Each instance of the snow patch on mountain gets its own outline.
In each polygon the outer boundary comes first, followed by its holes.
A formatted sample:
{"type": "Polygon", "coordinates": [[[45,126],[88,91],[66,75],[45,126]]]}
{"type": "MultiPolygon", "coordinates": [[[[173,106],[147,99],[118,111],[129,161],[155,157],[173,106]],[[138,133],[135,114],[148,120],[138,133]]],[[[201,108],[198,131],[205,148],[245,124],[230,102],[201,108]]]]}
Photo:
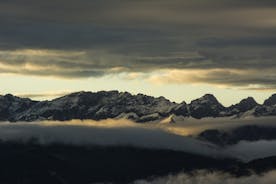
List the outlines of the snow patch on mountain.
{"type": "Polygon", "coordinates": [[[62,121],[74,119],[89,119],[98,120],[112,118],[121,118],[130,119],[139,122],[149,122],[160,121],[166,118],[170,117],[170,121],[175,122],[174,118],[181,117],[192,117],[197,119],[201,119],[207,117],[230,117],[243,118],[247,116],[276,116],[276,105],[267,105],[269,104],[274,104],[274,95],[264,102],[266,105],[260,105],[251,97],[244,99],[239,103],[226,108],[217,100],[215,96],[211,94],[207,94],[193,101],[189,104],[183,102],[179,104],[162,97],[157,98],[141,94],[133,95],[127,92],[109,91],[102,91],[94,93],[81,91],[74,93],[49,101],[33,101],[29,99],[16,97],[11,95],[0,96],[0,120],[19,121],[53,120],[60,120],[62,121]]]}

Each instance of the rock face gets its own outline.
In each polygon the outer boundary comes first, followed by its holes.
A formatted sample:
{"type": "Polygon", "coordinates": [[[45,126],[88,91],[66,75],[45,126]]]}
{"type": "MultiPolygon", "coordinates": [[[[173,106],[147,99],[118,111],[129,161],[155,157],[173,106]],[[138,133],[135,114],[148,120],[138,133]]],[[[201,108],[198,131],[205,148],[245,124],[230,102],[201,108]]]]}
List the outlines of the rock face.
{"type": "Polygon", "coordinates": [[[266,100],[265,99],[264,105],[267,106],[271,106],[276,105],[276,94],[273,94],[271,97],[266,100]]]}
{"type": "Polygon", "coordinates": [[[49,101],[45,101],[39,102],[34,105],[30,108],[24,112],[17,115],[15,120],[28,121],[32,121],[38,119],[68,120],[73,119],[92,119],[97,120],[111,118],[115,118],[123,114],[127,114],[131,113],[130,119],[134,119],[135,121],[139,121],[139,119],[150,119],[152,120],[167,116],[171,112],[169,111],[177,105],[162,97],[156,98],[140,94],[136,95],[132,95],[129,93],[120,93],[117,91],[102,91],[97,93],[87,92],[83,92],[73,93],[69,95],[49,101]]]}
{"type": "Polygon", "coordinates": [[[183,116],[185,117],[190,115],[188,103],[187,105],[186,102],[182,102],[182,103],[174,107],[171,111],[171,113],[176,115],[179,116],[183,116]]]}
{"type": "Polygon", "coordinates": [[[251,110],[255,108],[259,105],[254,99],[255,98],[249,97],[247,98],[242,100],[237,104],[230,106],[227,110],[229,115],[233,115],[243,113],[247,111],[251,110]]]}
{"type": "Polygon", "coordinates": [[[4,96],[0,96],[0,120],[3,121],[9,120],[12,121],[14,117],[15,114],[21,113],[28,109],[36,103],[38,102],[25,98],[22,98],[16,97],[10,94],[8,94],[4,96]]]}
{"type": "Polygon", "coordinates": [[[234,108],[237,108],[239,112],[245,112],[254,108],[259,105],[258,104],[254,99],[255,98],[249,97],[248,98],[241,100],[240,103],[239,103],[235,105],[234,104],[234,108]]]}
{"type": "Polygon", "coordinates": [[[21,98],[10,95],[0,96],[0,121],[24,121],[47,120],[60,120],[83,119],[89,119],[98,120],[112,118],[123,118],[130,119],[137,122],[146,122],[158,120],[168,117],[172,115],[184,117],[191,117],[199,119],[206,117],[240,116],[242,114],[248,113],[255,116],[269,116],[276,115],[276,105],[273,105],[274,95],[264,102],[267,105],[260,105],[251,97],[243,100],[239,103],[229,107],[224,107],[212,94],[207,94],[202,97],[192,101],[189,105],[184,102],[178,104],[170,101],[162,97],[155,98],[141,94],[135,95],[126,92],[110,91],[101,91],[96,93],[88,92],[77,92],[49,101],[35,101],[25,98],[21,98]]]}
{"type": "Polygon", "coordinates": [[[259,106],[255,108],[253,114],[256,116],[276,116],[276,107],[275,105],[273,106],[259,106]]]}
{"type": "Polygon", "coordinates": [[[222,106],[214,96],[210,94],[207,94],[202,97],[198,99],[194,100],[189,104],[189,108],[190,114],[192,117],[200,119],[200,118],[207,117],[215,117],[219,116],[220,112],[224,110],[225,108],[226,107],[222,106]]]}

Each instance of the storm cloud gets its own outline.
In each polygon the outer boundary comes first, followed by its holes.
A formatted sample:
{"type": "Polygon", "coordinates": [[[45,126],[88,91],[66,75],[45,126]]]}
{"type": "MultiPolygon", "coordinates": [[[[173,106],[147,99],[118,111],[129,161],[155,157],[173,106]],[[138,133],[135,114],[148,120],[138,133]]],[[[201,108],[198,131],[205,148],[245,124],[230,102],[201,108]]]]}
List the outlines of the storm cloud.
{"type": "Polygon", "coordinates": [[[97,0],[89,1],[85,0],[73,1],[58,0],[54,2],[39,0],[28,0],[24,1],[16,0],[0,0],[0,7],[0,73],[46,76],[52,76],[66,78],[78,78],[99,77],[124,73],[130,74],[137,72],[144,74],[149,78],[154,77],[153,73],[158,72],[164,75],[169,70],[179,69],[183,72],[191,72],[190,76],[193,80],[187,80],[179,79],[180,73],[175,81],[169,80],[169,82],[182,83],[203,83],[251,89],[276,89],[275,82],[276,67],[275,63],[276,29],[276,2],[271,0],[246,0],[242,1],[236,0],[204,0],[186,1],[174,0],[170,1],[160,0],[137,1],[117,0],[113,1],[109,0],[103,1],[97,0]],[[199,70],[204,71],[205,75],[199,76],[195,73],[199,70]],[[238,71],[238,76],[234,71],[238,71]]]}

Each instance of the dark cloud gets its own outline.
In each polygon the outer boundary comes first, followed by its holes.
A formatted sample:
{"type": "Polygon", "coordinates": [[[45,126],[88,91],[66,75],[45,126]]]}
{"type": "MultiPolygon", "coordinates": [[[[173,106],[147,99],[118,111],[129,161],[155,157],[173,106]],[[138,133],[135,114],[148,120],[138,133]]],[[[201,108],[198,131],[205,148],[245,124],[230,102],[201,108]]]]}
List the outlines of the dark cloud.
{"type": "Polygon", "coordinates": [[[242,85],[249,88],[249,85],[258,85],[265,89],[274,88],[276,67],[275,62],[276,56],[275,52],[276,40],[275,36],[276,30],[276,1],[268,0],[259,1],[255,0],[202,0],[188,1],[174,0],[170,1],[164,0],[142,0],[138,1],[118,0],[94,1],[84,0],[58,0],[54,2],[38,0],[0,0],[0,22],[1,26],[0,35],[0,69],[1,73],[18,73],[28,75],[58,76],[70,78],[83,77],[95,77],[122,72],[138,72],[147,73],[162,69],[230,69],[242,69],[245,73],[251,70],[262,70],[261,74],[248,77],[244,75],[222,77],[221,73],[214,74],[210,73],[209,77],[200,81],[211,83],[223,83],[230,85],[242,85]],[[50,53],[38,56],[24,53],[16,54],[14,53],[25,49],[59,51],[64,53],[57,56],[50,53]],[[71,52],[84,52],[84,54],[72,55],[71,52]],[[25,66],[36,66],[31,69],[25,66]]]}
{"type": "Polygon", "coordinates": [[[199,45],[206,47],[214,47],[216,48],[236,46],[241,47],[241,46],[256,47],[262,46],[265,47],[275,47],[276,45],[276,37],[266,37],[265,35],[262,37],[245,37],[228,39],[226,38],[207,38],[209,39],[199,41],[199,45]]]}

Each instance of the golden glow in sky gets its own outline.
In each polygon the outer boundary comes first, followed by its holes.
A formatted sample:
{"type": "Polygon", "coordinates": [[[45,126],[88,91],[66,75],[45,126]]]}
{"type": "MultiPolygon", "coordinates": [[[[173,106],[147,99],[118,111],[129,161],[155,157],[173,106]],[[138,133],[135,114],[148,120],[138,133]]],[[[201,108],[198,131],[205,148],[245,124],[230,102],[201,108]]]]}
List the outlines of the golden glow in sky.
{"type": "Polygon", "coordinates": [[[262,103],[265,99],[271,95],[271,91],[242,90],[230,88],[221,88],[213,85],[173,84],[155,84],[150,81],[141,79],[135,79],[129,80],[115,76],[109,76],[98,78],[70,79],[64,79],[52,77],[47,77],[27,76],[10,74],[8,75],[0,74],[1,93],[3,94],[10,93],[21,96],[28,97],[35,99],[50,99],[67,94],[71,92],[86,90],[84,91],[88,91],[112,90],[127,91],[134,94],[141,93],[158,97],[159,96],[163,96],[173,101],[180,102],[184,101],[189,102],[207,93],[215,94],[220,102],[227,106],[240,101],[241,99],[249,96],[253,96],[257,102],[262,103]]]}
{"type": "Polygon", "coordinates": [[[236,103],[242,99],[252,95],[260,104],[272,94],[276,92],[276,56],[275,52],[276,44],[276,5],[274,0],[157,0],[121,0],[90,1],[84,0],[72,1],[60,0],[56,2],[41,0],[28,0],[28,4],[21,0],[0,1],[1,22],[0,39],[0,94],[8,93],[38,99],[47,99],[82,90],[88,91],[111,90],[127,91],[134,94],[141,93],[154,96],[163,96],[173,101],[180,102],[184,100],[188,102],[207,93],[212,93],[225,105],[236,103]]]}

